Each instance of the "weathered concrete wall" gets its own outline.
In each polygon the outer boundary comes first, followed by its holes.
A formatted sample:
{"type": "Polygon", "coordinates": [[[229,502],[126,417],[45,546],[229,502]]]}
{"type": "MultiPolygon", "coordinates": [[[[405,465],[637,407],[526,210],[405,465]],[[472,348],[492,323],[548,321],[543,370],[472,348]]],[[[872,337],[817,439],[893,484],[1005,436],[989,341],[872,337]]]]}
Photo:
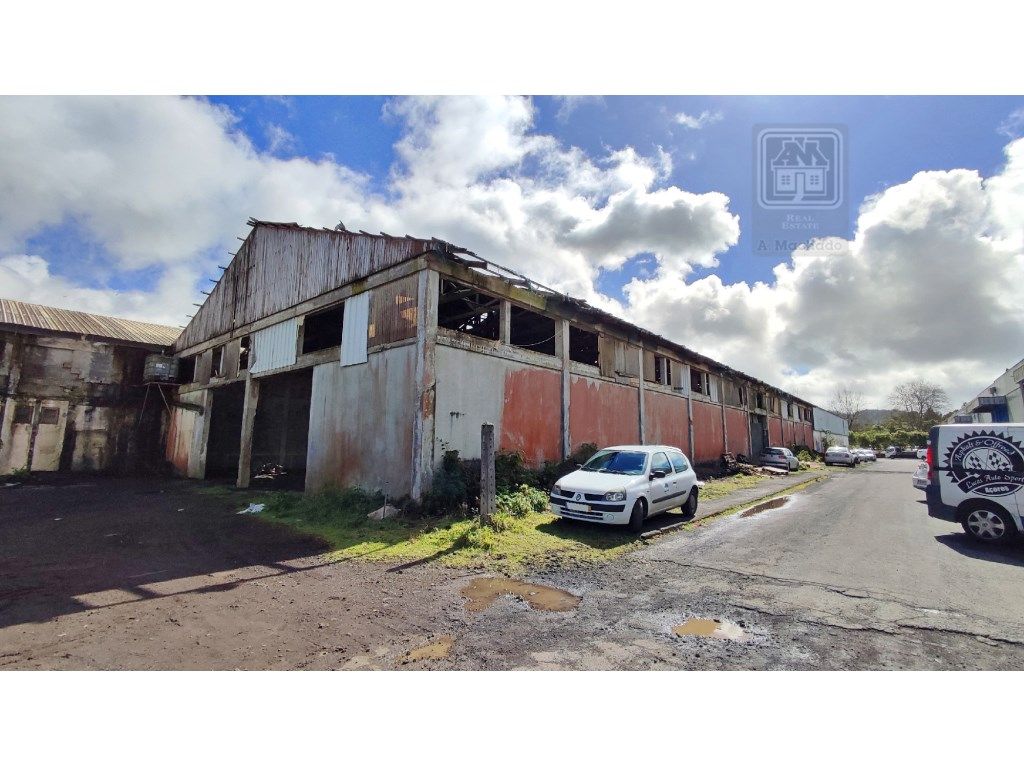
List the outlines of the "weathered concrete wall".
{"type": "Polygon", "coordinates": [[[695,447],[693,459],[694,463],[707,463],[719,461],[725,449],[721,407],[719,405],[694,399],[693,404],[694,436],[695,447]]]}
{"type": "Polygon", "coordinates": [[[683,397],[648,389],[644,392],[645,416],[645,441],[650,444],[662,444],[677,447],[690,455],[687,400],[683,397]]]}
{"type": "Polygon", "coordinates": [[[436,459],[445,449],[457,450],[463,458],[478,458],[480,453],[480,425],[485,422],[494,423],[499,450],[520,453],[527,462],[537,466],[545,460],[558,460],[561,456],[561,380],[559,371],[439,344],[437,348],[437,394],[435,411],[436,459]]]}
{"type": "Polygon", "coordinates": [[[602,446],[621,444],[635,444],[639,442],[639,404],[637,388],[573,374],[570,378],[570,440],[574,450],[584,443],[592,443],[602,446]]]}
{"type": "Polygon", "coordinates": [[[749,429],[749,417],[746,411],[734,408],[725,407],[728,450],[734,454],[749,454],[750,450],[749,429]]]}
{"type": "Polygon", "coordinates": [[[187,477],[201,479],[205,474],[206,438],[208,433],[211,410],[207,406],[212,399],[208,394],[208,389],[178,395],[178,401],[204,407],[203,413],[182,408],[172,408],[166,440],[166,458],[172,465],[176,473],[187,477]]]}
{"type": "Polygon", "coordinates": [[[415,344],[406,345],[370,354],[366,364],[341,366],[335,361],[314,366],[310,410],[309,438],[306,467],[306,491],[317,490],[330,486],[359,486],[364,488],[386,490],[389,495],[398,496],[410,493],[413,474],[413,426],[416,408],[415,391],[415,344]]]}
{"type": "Polygon", "coordinates": [[[138,468],[140,457],[159,459],[151,455],[153,446],[158,444],[161,402],[150,402],[148,418],[138,423],[143,391],[139,385],[147,349],[68,336],[5,332],[0,337],[0,475],[26,469],[33,471],[75,470],[98,471],[131,471],[138,468]]]}

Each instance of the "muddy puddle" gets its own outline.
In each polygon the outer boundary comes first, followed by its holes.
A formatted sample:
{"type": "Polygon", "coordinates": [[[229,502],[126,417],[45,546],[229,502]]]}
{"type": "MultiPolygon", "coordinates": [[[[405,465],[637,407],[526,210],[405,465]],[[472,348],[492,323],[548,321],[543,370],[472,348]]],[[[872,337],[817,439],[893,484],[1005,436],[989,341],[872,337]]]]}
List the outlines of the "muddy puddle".
{"type": "Polygon", "coordinates": [[[673,627],[673,633],[682,637],[687,636],[706,637],[738,641],[746,638],[746,634],[742,628],[731,622],[714,619],[690,618],[680,625],[673,627]]]}
{"type": "Polygon", "coordinates": [[[512,595],[524,599],[534,610],[555,611],[566,611],[574,609],[580,603],[580,598],[568,592],[550,587],[515,580],[503,577],[477,577],[462,589],[462,594],[467,600],[466,609],[473,612],[478,612],[487,608],[498,598],[504,595],[512,595]]]}
{"type": "Polygon", "coordinates": [[[412,649],[403,655],[399,660],[403,664],[417,661],[434,660],[442,660],[447,658],[451,651],[455,640],[454,636],[448,635],[443,635],[435,642],[412,649]]]}
{"type": "Polygon", "coordinates": [[[740,517],[750,517],[765,511],[780,508],[790,501],[791,496],[780,496],[782,497],[773,498],[755,505],[747,509],[740,513],[740,517]]]}

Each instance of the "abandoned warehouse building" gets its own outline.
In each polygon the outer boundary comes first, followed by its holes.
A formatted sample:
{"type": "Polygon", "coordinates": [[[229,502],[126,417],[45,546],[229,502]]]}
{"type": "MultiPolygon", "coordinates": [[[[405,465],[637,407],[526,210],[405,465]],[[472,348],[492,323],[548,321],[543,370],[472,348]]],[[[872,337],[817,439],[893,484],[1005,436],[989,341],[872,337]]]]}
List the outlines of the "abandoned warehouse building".
{"type": "Polygon", "coordinates": [[[167,350],[181,331],[171,327],[56,308],[0,298],[0,475],[57,470],[130,472],[163,466],[164,461],[159,436],[166,419],[166,408],[156,400],[148,411],[143,408],[147,392],[144,378],[147,356],[167,350]]]}
{"type": "Polygon", "coordinates": [[[684,449],[697,465],[717,463],[725,452],[755,456],[767,445],[812,446],[813,404],[444,241],[249,220],[250,231],[210,294],[172,346],[181,377],[166,430],[166,456],[179,474],[195,478],[226,478],[246,487],[256,467],[277,463],[308,490],[350,485],[417,497],[426,490],[445,450],[457,450],[463,458],[479,458],[481,424],[493,423],[498,450],[519,453],[530,464],[562,460],[583,444],[670,444],[684,449]]]}

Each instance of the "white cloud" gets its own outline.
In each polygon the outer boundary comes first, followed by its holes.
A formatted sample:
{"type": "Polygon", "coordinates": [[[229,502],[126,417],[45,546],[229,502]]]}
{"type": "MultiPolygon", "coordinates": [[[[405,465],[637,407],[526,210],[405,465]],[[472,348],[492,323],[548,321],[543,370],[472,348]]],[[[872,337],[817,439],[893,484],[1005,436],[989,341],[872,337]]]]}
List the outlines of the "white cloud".
{"type": "Polygon", "coordinates": [[[681,125],[687,129],[698,130],[723,120],[723,115],[721,111],[704,110],[700,114],[695,116],[684,112],[680,112],[675,115],[674,120],[677,124],[681,125]]]}
{"type": "Polygon", "coordinates": [[[297,144],[296,137],[284,127],[274,123],[269,123],[265,128],[265,133],[268,144],[268,152],[273,155],[293,152],[296,148],[297,144]]]}
{"type": "MultiPolygon", "coordinates": [[[[228,111],[197,99],[0,99],[0,295],[178,325],[199,298],[198,285],[235,248],[248,216],[331,227],[342,219],[350,228],[443,237],[751,373],[824,403],[835,381],[858,383],[881,405],[895,382],[920,375],[945,385],[956,402],[970,396],[1021,355],[1024,316],[1015,287],[1024,284],[1024,140],[1007,145],[1007,166],[989,179],[963,169],[922,173],[864,202],[852,241],[835,240],[825,256],[801,252],[777,268],[770,284],[725,283],[716,275],[691,280],[692,266],[713,267],[738,240],[741,224],[721,192],[697,194],[669,183],[672,160],[663,150],[644,156],[631,147],[613,148],[596,157],[533,130],[534,105],[524,98],[415,98],[390,101],[385,116],[402,124],[395,163],[382,195],[370,193],[368,179],[330,158],[284,158],[257,151],[228,111]],[[26,255],[26,240],[47,227],[71,221],[111,255],[94,273],[148,267],[159,275],[152,289],[117,291],[56,274],[47,253],[26,255]],[[600,268],[613,269],[645,251],[654,253],[653,274],[629,283],[622,302],[600,294],[594,286],[600,268]]],[[[717,113],[703,113],[692,120],[706,125],[717,113]]]]}
{"type": "Polygon", "coordinates": [[[574,112],[582,106],[589,105],[602,106],[605,104],[603,96],[587,95],[569,95],[553,97],[559,102],[559,107],[556,113],[556,119],[561,123],[566,123],[574,112]]]}

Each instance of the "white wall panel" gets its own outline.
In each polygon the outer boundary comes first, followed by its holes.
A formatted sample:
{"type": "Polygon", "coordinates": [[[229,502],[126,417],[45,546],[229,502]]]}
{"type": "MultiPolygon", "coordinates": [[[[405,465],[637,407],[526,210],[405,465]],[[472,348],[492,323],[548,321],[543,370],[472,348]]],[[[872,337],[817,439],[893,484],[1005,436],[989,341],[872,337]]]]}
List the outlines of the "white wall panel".
{"type": "Polygon", "coordinates": [[[292,365],[296,362],[298,318],[293,318],[252,333],[252,349],[249,369],[251,373],[256,374],[292,365]]]}
{"type": "Polygon", "coordinates": [[[340,365],[344,366],[367,363],[367,343],[369,304],[370,292],[366,291],[352,297],[345,302],[340,359],[340,365]]]}

